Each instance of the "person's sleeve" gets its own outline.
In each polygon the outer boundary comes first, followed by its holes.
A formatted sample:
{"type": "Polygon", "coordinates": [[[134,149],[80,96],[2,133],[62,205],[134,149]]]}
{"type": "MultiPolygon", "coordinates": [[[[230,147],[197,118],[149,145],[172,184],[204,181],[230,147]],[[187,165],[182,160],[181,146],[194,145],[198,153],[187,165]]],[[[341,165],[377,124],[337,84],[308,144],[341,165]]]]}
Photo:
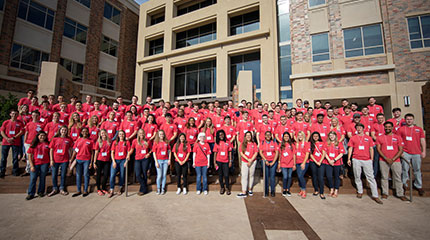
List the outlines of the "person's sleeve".
{"type": "Polygon", "coordinates": [[[215,144],[213,150],[213,152],[218,152],[218,144],[215,144]]]}
{"type": "Polygon", "coordinates": [[[348,147],[353,147],[354,145],[354,138],[351,138],[348,143],[348,147]]]}
{"type": "Polygon", "coordinates": [[[54,140],[52,140],[49,144],[49,148],[52,149],[53,149],[54,145],[54,140]]]}

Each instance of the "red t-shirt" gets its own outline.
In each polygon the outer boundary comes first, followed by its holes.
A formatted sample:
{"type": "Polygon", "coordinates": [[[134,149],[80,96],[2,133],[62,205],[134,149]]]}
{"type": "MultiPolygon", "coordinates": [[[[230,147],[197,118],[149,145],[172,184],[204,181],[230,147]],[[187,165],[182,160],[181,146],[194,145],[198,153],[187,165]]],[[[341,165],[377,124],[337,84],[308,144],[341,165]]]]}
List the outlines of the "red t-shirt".
{"type": "Polygon", "coordinates": [[[102,143],[101,147],[99,141],[95,142],[93,147],[95,151],[96,150],[99,150],[98,155],[96,160],[107,162],[110,161],[111,157],[110,151],[111,153],[111,143],[109,143],[106,141],[102,141],[102,143]]]}
{"type": "Polygon", "coordinates": [[[187,119],[183,117],[179,117],[175,118],[173,122],[174,122],[175,125],[176,123],[177,129],[178,130],[180,134],[181,133],[184,131],[186,123],[187,123],[187,119]]]}
{"type": "MultiPolygon", "coordinates": [[[[315,144],[314,153],[313,151],[312,155],[316,161],[317,159],[318,163],[320,161],[322,156],[323,156],[324,146],[325,145],[324,142],[316,142],[315,144]]],[[[310,159],[312,161],[313,161],[311,157],[310,159]]]]}
{"type": "Polygon", "coordinates": [[[318,114],[323,114],[325,116],[327,113],[326,109],[320,108],[319,109],[315,109],[314,108],[313,113],[312,115],[316,117],[318,114]]]}
{"type": "Polygon", "coordinates": [[[373,117],[377,117],[375,116],[379,113],[383,113],[382,114],[384,113],[382,106],[375,104],[372,106],[369,105],[367,106],[369,110],[369,116],[373,117]]]}
{"type": "Polygon", "coordinates": [[[282,138],[282,137],[285,132],[290,132],[288,133],[292,134],[290,127],[286,123],[285,125],[279,124],[276,129],[275,132],[281,140],[282,138]]]}
{"type": "Polygon", "coordinates": [[[92,117],[93,116],[97,116],[99,120],[100,121],[103,117],[104,119],[104,115],[103,111],[99,110],[100,111],[95,110],[91,112],[90,111],[89,118],[90,120],[92,117]]]}
{"type": "Polygon", "coordinates": [[[254,131],[254,126],[252,122],[250,121],[239,121],[236,126],[238,133],[238,140],[241,142],[243,142],[243,140],[245,133],[249,131],[252,132],[254,131]]]}
{"type": "Polygon", "coordinates": [[[82,122],[83,122],[87,120],[88,118],[88,113],[84,111],[78,112],[79,111],[75,111],[75,112],[71,114],[71,116],[75,113],[77,113],[79,115],[81,123],[82,122]]]}
{"type": "Polygon", "coordinates": [[[93,147],[93,142],[88,138],[78,138],[75,142],[74,146],[73,147],[76,152],[77,152],[76,159],[81,160],[89,161],[91,158],[93,147]]]}
{"type": "Polygon", "coordinates": [[[373,159],[370,158],[370,148],[374,146],[374,143],[371,137],[364,134],[363,136],[355,135],[350,139],[348,145],[349,147],[353,147],[353,151],[352,158],[360,160],[365,160],[369,161],[373,159]]]}
{"type": "Polygon", "coordinates": [[[124,120],[121,124],[119,129],[124,131],[127,138],[131,136],[134,132],[138,130],[137,122],[133,121],[124,120]]]}
{"type": "Polygon", "coordinates": [[[39,123],[34,122],[30,122],[25,126],[25,130],[29,133],[27,134],[27,138],[25,141],[26,144],[31,144],[31,143],[36,136],[39,131],[43,130],[43,123],[37,122],[39,123]]]}
{"type": "Polygon", "coordinates": [[[28,105],[29,107],[31,104],[31,99],[30,99],[26,97],[22,98],[21,98],[18,103],[18,106],[20,106],[24,104],[28,105]]]}
{"type": "Polygon", "coordinates": [[[351,115],[346,115],[342,116],[339,118],[340,122],[345,130],[349,128],[349,127],[353,122],[353,114],[349,114],[351,115]]]}
{"type": "MultiPolygon", "coordinates": [[[[326,152],[329,158],[329,159],[333,160],[340,154],[344,154],[345,152],[345,150],[342,143],[339,143],[336,147],[334,143],[332,143],[329,145],[326,144],[325,149],[326,152]]],[[[342,158],[341,158],[335,162],[334,165],[335,166],[339,166],[343,165],[342,158]]],[[[329,164],[326,158],[323,160],[323,164],[329,164]]]]}
{"type": "Polygon", "coordinates": [[[152,148],[157,158],[157,160],[168,160],[169,158],[170,145],[168,143],[159,141],[161,142],[155,143],[154,142],[153,148],[152,148]]]}
{"type": "Polygon", "coordinates": [[[213,124],[217,129],[221,128],[224,124],[224,117],[220,116],[213,116],[212,118],[213,124]]]}
{"type": "Polygon", "coordinates": [[[293,125],[293,129],[296,137],[299,131],[303,131],[305,134],[306,136],[309,129],[309,124],[303,121],[301,122],[295,122],[293,125]]]}
{"type": "Polygon", "coordinates": [[[410,127],[406,126],[402,126],[397,132],[397,133],[402,139],[404,143],[404,152],[408,153],[409,154],[421,154],[421,147],[420,140],[421,138],[425,138],[423,129],[417,126],[410,127]]]}
{"type": "MultiPolygon", "coordinates": [[[[358,134],[358,132],[355,127],[357,125],[353,123],[351,125],[350,123],[348,130],[347,128],[347,133],[351,133],[353,137],[354,136],[358,134]]],[[[368,125],[363,125],[365,126],[363,132],[365,133],[369,133],[370,130],[368,125]]]]}
{"type": "Polygon", "coordinates": [[[397,119],[393,118],[389,119],[388,121],[393,123],[394,126],[393,133],[396,133],[399,129],[401,127],[405,125],[406,125],[406,121],[402,118],[398,121],[397,119]]]}
{"type": "Polygon", "coordinates": [[[384,135],[385,131],[384,126],[383,124],[375,123],[372,126],[371,131],[374,132],[375,132],[375,137],[377,137],[383,135],[384,135]]]}
{"type": "Polygon", "coordinates": [[[343,127],[335,128],[331,127],[330,130],[331,131],[337,132],[336,133],[338,139],[339,141],[341,137],[346,135],[346,132],[343,127]]]}
{"type": "Polygon", "coordinates": [[[161,130],[165,131],[166,137],[169,141],[174,135],[178,131],[176,125],[174,123],[168,124],[167,122],[161,126],[160,129],[161,130]]]}
{"type": "Polygon", "coordinates": [[[196,142],[197,138],[199,132],[197,128],[193,127],[191,128],[186,128],[185,127],[184,132],[187,138],[187,142],[190,144],[194,144],[196,142]]]}
{"type": "Polygon", "coordinates": [[[102,129],[106,130],[108,135],[109,139],[112,139],[115,135],[118,130],[120,124],[114,121],[110,122],[111,121],[106,121],[102,123],[101,128],[102,129]]]}
{"type": "Polygon", "coordinates": [[[81,130],[81,128],[78,128],[76,124],[72,126],[69,132],[69,136],[71,137],[73,141],[75,141],[79,138],[81,130]]]}
{"type": "MultiPolygon", "coordinates": [[[[303,163],[304,159],[305,159],[306,153],[310,153],[310,142],[305,142],[303,143],[296,143],[296,153],[295,151],[296,157],[296,164],[300,164],[303,163]]],[[[308,157],[307,163],[310,161],[308,157]]]]}
{"type": "MultiPolygon", "coordinates": [[[[6,135],[7,137],[11,138],[15,136],[22,130],[24,130],[24,124],[20,121],[16,120],[18,121],[5,120],[7,121],[4,121],[1,127],[1,131],[3,131],[6,135]]],[[[2,145],[11,145],[16,146],[21,145],[21,137],[18,137],[17,139],[16,137],[12,143],[8,143],[5,138],[3,138],[2,143],[2,145]]]]}
{"type": "Polygon", "coordinates": [[[205,132],[204,129],[203,127],[201,131],[202,132],[204,132],[206,136],[206,142],[209,143],[214,143],[215,137],[216,129],[214,126],[214,130],[212,134],[211,135],[211,130],[210,128],[206,128],[205,132]]]}
{"type": "MultiPolygon", "coordinates": [[[[185,152],[183,149],[183,143],[180,143],[179,147],[178,145],[178,150],[176,150],[176,147],[178,143],[176,143],[173,148],[173,152],[176,153],[176,154],[180,161],[184,161],[187,155],[187,154],[191,152],[191,146],[188,144],[187,144],[185,152]]],[[[176,157],[175,160],[176,161],[177,161],[176,157]]]]}
{"type": "Polygon", "coordinates": [[[127,142],[121,141],[115,141],[112,143],[111,150],[112,151],[114,151],[114,156],[115,160],[122,160],[126,158],[127,156],[128,151],[130,150],[130,144],[127,140],[127,142]]]}
{"type": "Polygon", "coordinates": [[[70,114],[65,112],[59,112],[60,115],[59,120],[59,121],[61,124],[68,125],[70,116],[70,114]]]}
{"type": "Polygon", "coordinates": [[[29,147],[28,154],[33,154],[33,161],[34,165],[39,165],[46,164],[50,162],[49,151],[49,143],[47,142],[42,142],[44,143],[40,143],[34,148],[29,147]]]}
{"type": "Polygon", "coordinates": [[[316,123],[312,125],[310,129],[311,132],[316,132],[320,133],[320,135],[323,141],[325,141],[327,139],[329,131],[330,131],[330,126],[326,124],[320,124],[316,123]]]}
{"type": "Polygon", "coordinates": [[[280,166],[283,168],[292,168],[294,164],[293,157],[295,153],[295,147],[293,143],[292,145],[286,144],[285,148],[282,151],[281,147],[279,147],[280,155],[280,166]]]}
{"type": "Polygon", "coordinates": [[[224,130],[226,139],[229,141],[236,135],[236,128],[234,126],[228,125],[230,126],[225,125],[221,127],[221,130],[224,130]]]}
{"type": "Polygon", "coordinates": [[[62,163],[67,162],[70,160],[69,151],[73,146],[73,140],[67,137],[63,138],[59,137],[56,137],[51,140],[49,147],[53,150],[53,154],[54,162],[57,163],[62,163]]]}
{"type": "Polygon", "coordinates": [[[205,142],[203,145],[199,142],[198,141],[195,145],[194,143],[193,151],[195,154],[195,166],[197,167],[201,167],[206,166],[208,165],[208,161],[207,156],[211,154],[211,151],[208,143],[205,142]]]}
{"type": "Polygon", "coordinates": [[[267,161],[271,162],[273,161],[275,157],[276,151],[278,151],[278,145],[273,140],[268,143],[265,139],[264,141],[262,141],[260,145],[260,149],[262,152],[267,161]]]}
{"type": "MultiPolygon", "coordinates": [[[[246,149],[244,153],[247,158],[251,158],[255,155],[254,154],[258,152],[258,148],[257,144],[253,142],[249,142],[247,145],[246,149]]],[[[243,157],[241,158],[243,162],[248,163],[248,161],[244,158],[243,157]]],[[[241,150],[241,145],[240,148],[241,150]]]]}
{"type": "MultiPolygon", "coordinates": [[[[119,122],[117,123],[121,123],[122,119],[123,119],[123,115],[124,115],[122,111],[111,111],[115,113],[114,121],[119,122]]],[[[110,115],[110,111],[107,115],[106,113],[106,117],[108,117],[110,115]]]]}
{"type": "Polygon", "coordinates": [[[133,140],[131,148],[134,149],[135,149],[135,158],[136,160],[140,160],[145,159],[147,155],[151,152],[151,143],[147,142],[146,145],[143,141],[141,146],[138,143],[137,138],[133,140]]]}
{"type": "Polygon", "coordinates": [[[50,122],[45,125],[44,130],[47,134],[48,140],[51,141],[54,136],[60,128],[63,125],[59,123],[50,122]]]}
{"type": "Polygon", "coordinates": [[[228,142],[222,141],[221,140],[219,144],[217,144],[215,143],[213,150],[213,152],[217,153],[216,160],[217,161],[225,163],[228,163],[229,159],[229,152],[233,151],[232,150],[232,145],[228,142]]]}
{"type": "Polygon", "coordinates": [[[48,110],[42,109],[40,111],[40,117],[39,121],[44,124],[46,124],[51,121],[52,117],[52,112],[48,110]]]}
{"type": "Polygon", "coordinates": [[[97,141],[100,129],[96,126],[94,126],[90,128],[88,126],[89,130],[89,137],[93,142],[97,141]]]}
{"type": "Polygon", "coordinates": [[[158,129],[157,125],[155,123],[153,124],[145,123],[143,127],[145,134],[145,139],[147,140],[149,139],[157,133],[158,129]]]}
{"type": "MultiPolygon", "coordinates": [[[[384,135],[378,136],[376,140],[376,144],[380,146],[382,153],[387,157],[392,159],[398,152],[400,146],[404,146],[404,144],[400,136],[393,134],[389,135],[384,135]]],[[[396,162],[400,162],[400,157],[396,159],[393,160],[396,162]]],[[[381,161],[385,161],[385,159],[380,156],[379,160],[381,161]]]]}
{"type": "Polygon", "coordinates": [[[259,137],[260,143],[264,141],[265,139],[265,133],[268,131],[272,133],[273,135],[274,128],[269,124],[265,125],[267,124],[259,124],[256,129],[259,134],[259,137]]]}

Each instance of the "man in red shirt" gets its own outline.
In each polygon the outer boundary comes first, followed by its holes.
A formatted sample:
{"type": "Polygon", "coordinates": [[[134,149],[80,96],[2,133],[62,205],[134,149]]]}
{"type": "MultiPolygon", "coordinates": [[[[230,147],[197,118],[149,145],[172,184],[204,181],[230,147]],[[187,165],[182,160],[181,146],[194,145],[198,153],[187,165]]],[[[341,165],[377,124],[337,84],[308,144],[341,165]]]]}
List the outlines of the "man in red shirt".
{"type": "MultiPolygon", "coordinates": [[[[74,111],[78,114],[83,125],[86,125],[88,120],[88,114],[87,112],[83,110],[83,106],[81,101],[77,101],[75,107],[76,107],[76,111],[74,111]]],[[[72,112],[71,116],[73,114],[72,112]]]]}
{"type": "Polygon", "coordinates": [[[318,114],[317,117],[317,122],[311,125],[310,130],[311,133],[316,132],[318,132],[320,135],[323,142],[325,142],[328,136],[328,134],[330,130],[330,125],[325,123],[324,122],[324,115],[322,114],[318,114]]]}
{"type": "Polygon", "coordinates": [[[370,186],[372,195],[372,199],[379,204],[383,204],[378,195],[377,183],[374,177],[372,160],[374,156],[374,148],[373,150],[374,143],[370,136],[364,134],[364,124],[358,123],[355,127],[357,131],[357,135],[355,135],[349,140],[348,147],[348,164],[350,167],[352,162],[355,181],[357,189],[357,198],[362,198],[363,192],[363,188],[361,178],[362,169],[370,186]]]}
{"type": "Polygon", "coordinates": [[[125,140],[130,142],[136,137],[138,129],[138,125],[136,121],[133,121],[132,117],[132,113],[131,111],[127,111],[126,114],[126,120],[124,120],[121,124],[119,129],[124,131],[126,136],[125,140]]]}
{"type": "Polygon", "coordinates": [[[303,131],[305,134],[305,140],[308,141],[310,137],[310,128],[309,124],[303,121],[303,114],[302,112],[298,112],[296,115],[296,120],[293,125],[292,129],[293,129],[294,138],[297,142],[297,135],[299,131],[303,131]]]}
{"type": "MultiPolygon", "coordinates": [[[[371,131],[370,135],[375,143],[376,143],[378,135],[379,136],[380,136],[384,135],[385,131],[384,122],[385,124],[385,118],[383,114],[382,113],[378,113],[376,117],[377,121],[371,125],[371,131]]],[[[379,150],[378,152],[375,145],[374,150],[374,155],[373,164],[375,180],[379,169],[379,161],[380,157],[379,154],[379,150]]]]}
{"type": "MultiPolygon", "coordinates": [[[[24,144],[25,148],[25,152],[26,154],[33,140],[36,136],[38,132],[43,130],[44,124],[39,121],[40,115],[39,111],[33,111],[31,115],[32,117],[32,121],[28,123],[25,127],[24,144]]],[[[23,175],[25,176],[29,175],[30,169],[30,161],[27,157],[27,165],[25,171],[27,172],[23,175]]]]}
{"type": "Polygon", "coordinates": [[[266,132],[270,132],[272,134],[272,138],[273,140],[273,136],[274,128],[269,124],[268,119],[268,117],[265,113],[262,117],[262,123],[258,125],[257,124],[256,131],[257,135],[257,139],[258,147],[264,141],[266,132]]]}
{"type": "Polygon", "coordinates": [[[404,143],[404,151],[402,157],[404,161],[402,161],[402,170],[403,168],[402,180],[404,185],[407,186],[407,182],[409,178],[409,164],[412,164],[413,171],[415,178],[414,185],[417,189],[420,196],[424,196],[424,191],[422,188],[421,161],[426,157],[426,145],[425,136],[424,132],[422,128],[414,125],[414,115],[408,112],[405,116],[406,125],[400,128],[397,133],[402,139],[404,143]]]}
{"type": "Polygon", "coordinates": [[[393,178],[393,182],[396,189],[396,193],[399,198],[403,201],[408,201],[404,195],[403,185],[401,179],[402,169],[400,159],[401,154],[402,156],[403,148],[404,144],[402,140],[399,136],[392,133],[393,123],[389,122],[385,122],[384,125],[385,134],[378,136],[376,142],[377,146],[377,150],[380,156],[379,160],[381,172],[382,178],[381,176],[382,199],[388,199],[388,192],[389,188],[388,179],[390,169],[391,169],[393,178]]]}
{"type": "Polygon", "coordinates": [[[21,98],[18,103],[18,106],[20,106],[24,104],[28,105],[29,107],[31,104],[31,99],[32,99],[34,95],[34,91],[32,90],[28,90],[27,93],[27,97],[21,98]]]}
{"type": "Polygon", "coordinates": [[[374,118],[379,113],[384,113],[383,108],[382,106],[376,104],[376,99],[373,97],[369,97],[368,99],[369,105],[367,107],[369,110],[369,116],[374,118]]]}
{"type": "Polygon", "coordinates": [[[326,115],[326,109],[322,108],[322,104],[320,100],[316,100],[315,103],[315,109],[313,111],[313,116],[316,116],[321,113],[325,115],[324,116],[326,115]]]}
{"type": "Polygon", "coordinates": [[[301,100],[300,98],[296,100],[296,108],[297,112],[299,112],[306,113],[307,111],[307,109],[302,106],[302,98],[301,100]]]}
{"type": "Polygon", "coordinates": [[[405,118],[404,120],[401,116],[401,109],[399,108],[393,108],[392,112],[393,116],[394,117],[388,120],[388,121],[393,123],[394,127],[393,132],[396,133],[399,128],[405,125],[406,125],[405,118]]]}
{"type": "Polygon", "coordinates": [[[92,97],[91,95],[87,95],[86,98],[86,102],[82,104],[82,110],[88,114],[92,112],[94,110],[94,106],[92,102],[92,97]]]}
{"type": "Polygon", "coordinates": [[[99,120],[99,122],[98,123],[100,127],[103,122],[105,118],[105,116],[103,112],[100,108],[100,103],[97,101],[95,101],[94,104],[94,109],[93,111],[89,113],[89,119],[93,118],[91,117],[93,116],[97,116],[99,120]]]}
{"type": "Polygon", "coordinates": [[[352,138],[354,135],[358,134],[358,132],[356,128],[356,125],[360,123],[361,124],[363,124],[364,128],[364,133],[369,136],[370,134],[370,130],[369,126],[362,123],[361,120],[361,115],[357,113],[356,112],[353,116],[353,121],[349,126],[347,130],[346,128],[348,138],[352,138]]]}
{"type": "Polygon", "coordinates": [[[10,112],[10,120],[4,121],[0,129],[2,138],[3,138],[2,143],[2,154],[0,166],[0,178],[4,178],[6,170],[7,164],[7,160],[10,148],[12,148],[13,168],[12,173],[14,176],[18,176],[19,167],[18,160],[19,151],[21,146],[21,136],[24,132],[24,125],[21,121],[17,121],[18,113],[16,110],[12,109],[10,112]]]}

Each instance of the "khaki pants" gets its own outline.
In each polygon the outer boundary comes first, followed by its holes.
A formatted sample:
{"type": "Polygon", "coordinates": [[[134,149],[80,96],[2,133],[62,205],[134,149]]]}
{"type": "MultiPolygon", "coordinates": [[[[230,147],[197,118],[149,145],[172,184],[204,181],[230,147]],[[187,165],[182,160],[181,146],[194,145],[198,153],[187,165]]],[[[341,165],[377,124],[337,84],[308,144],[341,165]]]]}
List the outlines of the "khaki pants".
{"type": "Polygon", "coordinates": [[[257,160],[254,160],[250,167],[248,167],[248,163],[246,163],[242,161],[241,164],[241,181],[242,191],[245,192],[249,189],[252,190],[254,181],[254,176],[256,164],[257,160]]]}
{"type": "Polygon", "coordinates": [[[358,193],[363,194],[363,187],[362,185],[361,174],[363,170],[370,187],[372,195],[372,197],[377,198],[378,196],[377,184],[374,177],[373,166],[373,161],[371,160],[364,160],[352,159],[354,176],[355,177],[355,181],[358,193]]]}
{"type": "Polygon", "coordinates": [[[387,195],[389,195],[389,185],[388,180],[389,172],[390,168],[392,172],[393,182],[396,190],[396,194],[399,198],[400,197],[404,196],[403,184],[401,179],[402,169],[401,162],[393,162],[390,166],[387,162],[383,161],[379,161],[380,165],[381,176],[381,180],[382,194],[387,195]]]}

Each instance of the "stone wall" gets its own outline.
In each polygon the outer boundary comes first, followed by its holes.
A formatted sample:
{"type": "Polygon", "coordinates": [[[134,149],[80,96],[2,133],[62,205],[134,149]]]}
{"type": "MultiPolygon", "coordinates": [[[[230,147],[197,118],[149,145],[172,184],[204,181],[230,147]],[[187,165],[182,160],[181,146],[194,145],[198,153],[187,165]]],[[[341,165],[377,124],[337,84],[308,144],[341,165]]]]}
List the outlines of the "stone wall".
{"type": "Polygon", "coordinates": [[[314,89],[334,88],[338,87],[353,86],[374,85],[377,84],[388,83],[389,81],[387,72],[372,72],[370,73],[352,74],[326,77],[314,78],[313,85],[314,89]]]}

